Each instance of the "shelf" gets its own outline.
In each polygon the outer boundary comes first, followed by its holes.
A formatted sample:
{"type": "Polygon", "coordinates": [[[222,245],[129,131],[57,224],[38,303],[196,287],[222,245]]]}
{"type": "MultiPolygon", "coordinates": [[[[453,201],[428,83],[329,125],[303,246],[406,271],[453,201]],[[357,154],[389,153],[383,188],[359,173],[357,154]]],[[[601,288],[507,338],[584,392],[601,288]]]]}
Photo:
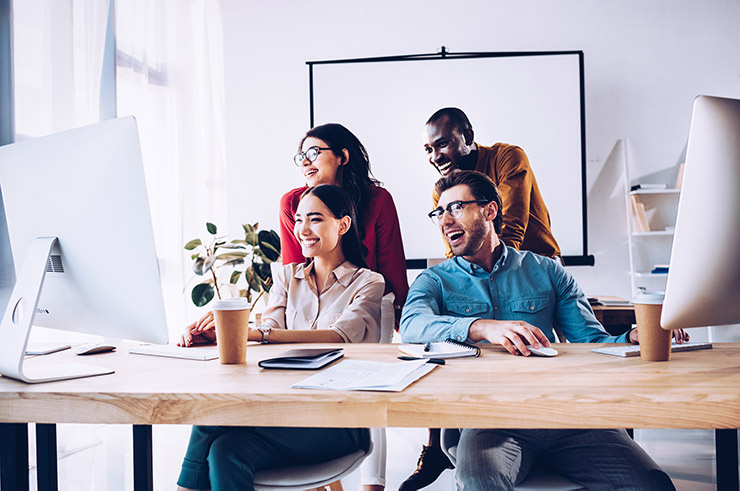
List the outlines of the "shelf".
{"type": "Polygon", "coordinates": [[[666,189],[641,189],[629,192],[630,195],[680,195],[680,189],[674,188],[668,188],[666,189]]]}
{"type": "Polygon", "coordinates": [[[657,231],[637,232],[633,232],[632,236],[637,237],[670,237],[674,235],[674,230],[663,230],[661,231],[657,231]]]}
{"type": "Polygon", "coordinates": [[[656,278],[664,278],[668,276],[668,273],[652,273],[648,271],[640,271],[634,273],[636,277],[645,278],[651,277],[656,278]]]}

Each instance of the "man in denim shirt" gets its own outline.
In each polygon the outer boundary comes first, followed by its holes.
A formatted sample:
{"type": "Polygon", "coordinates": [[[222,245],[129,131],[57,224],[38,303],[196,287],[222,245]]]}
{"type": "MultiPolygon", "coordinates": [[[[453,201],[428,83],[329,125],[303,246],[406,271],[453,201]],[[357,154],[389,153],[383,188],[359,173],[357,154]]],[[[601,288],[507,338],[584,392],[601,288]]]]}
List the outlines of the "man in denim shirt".
{"type": "MultiPolygon", "coordinates": [[[[435,191],[440,197],[439,207],[430,214],[455,254],[452,259],[425,270],[411,286],[401,319],[401,335],[404,342],[442,341],[448,339],[499,344],[512,354],[530,356],[527,345],[548,347],[555,339],[553,324],[557,324],[568,340],[575,342],[637,342],[637,331],[633,330],[618,337],[610,336],[597,321],[585,297],[571,275],[555,260],[505,246],[498,238],[501,228],[501,200],[493,182],[483,174],[472,171],[455,171],[436,182],[435,191]]],[[[459,489],[468,490],[510,489],[525,478],[535,458],[545,458],[561,473],[589,489],[674,489],[670,479],[648,455],[622,430],[521,430],[463,429],[457,451],[457,478],[459,489]]]]}

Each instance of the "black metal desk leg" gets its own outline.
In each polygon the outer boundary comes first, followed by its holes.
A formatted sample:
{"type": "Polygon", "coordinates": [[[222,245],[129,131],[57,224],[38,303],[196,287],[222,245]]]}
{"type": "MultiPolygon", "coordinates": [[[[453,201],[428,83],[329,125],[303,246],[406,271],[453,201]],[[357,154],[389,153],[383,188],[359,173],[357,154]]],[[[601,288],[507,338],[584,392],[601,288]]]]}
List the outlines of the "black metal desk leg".
{"type": "Polygon", "coordinates": [[[732,429],[716,429],[715,434],[717,485],[717,491],[737,491],[740,487],[738,471],[738,430],[732,429]]]}
{"type": "Polygon", "coordinates": [[[153,491],[153,463],[152,440],[152,427],[147,425],[133,425],[133,442],[134,480],[134,491],[153,491]]]}
{"type": "Polygon", "coordinates": [[[56,424],[36,424],[36,433],[37,477],[38,491],[58,491],[57,455],[57,449],[56,428],[56,424]]]}
{"type": "Polygon", "coordinates": [[[29,490],[28,444],[28,431],[27,424],[21,423],[0,423],[0,488],[3,490],[29,490]]]}

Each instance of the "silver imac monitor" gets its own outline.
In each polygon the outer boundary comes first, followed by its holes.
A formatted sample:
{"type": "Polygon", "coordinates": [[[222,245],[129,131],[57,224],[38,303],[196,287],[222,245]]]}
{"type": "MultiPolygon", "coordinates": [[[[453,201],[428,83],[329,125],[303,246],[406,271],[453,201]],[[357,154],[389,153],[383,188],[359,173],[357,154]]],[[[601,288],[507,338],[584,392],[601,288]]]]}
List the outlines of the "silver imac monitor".
{"type": "Polygon", "coordinates": [[[694,102],[686,155],[683,183],[679,200],[678,211],[661,322],[663,329],[672,329],[740,323],[740,100],[705,96],[698,96],[694,102]]]}
{"type": "Polygon", "coordinates": [[[50,367],[36,366],[37,359],[23,359],[32,325],[117,338],[167,344],[168,339],[163,300],[136,122],[133,117],[124,117],[76,129],[0,147],[0,181],[16,275],[16,283],[0,326],[0,374],[28,382],[39,382],[112,373],[104,367],[76,363],[50,367]]]}

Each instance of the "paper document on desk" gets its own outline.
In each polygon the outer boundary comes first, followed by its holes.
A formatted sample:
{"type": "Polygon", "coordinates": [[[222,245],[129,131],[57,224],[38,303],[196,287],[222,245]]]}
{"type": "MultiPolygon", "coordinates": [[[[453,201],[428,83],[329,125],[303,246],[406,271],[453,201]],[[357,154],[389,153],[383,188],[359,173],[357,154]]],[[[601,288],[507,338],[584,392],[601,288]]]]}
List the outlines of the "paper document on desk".
{"type": "Polygon", "coordinates": [[[437,365],[427,363],[427,360],[395,362],[385,362],[354,360],[345,360],[294,384],[292,388],[343,390],[390,391],[402,391],[408,386],[434,369],[437,365]]]}

